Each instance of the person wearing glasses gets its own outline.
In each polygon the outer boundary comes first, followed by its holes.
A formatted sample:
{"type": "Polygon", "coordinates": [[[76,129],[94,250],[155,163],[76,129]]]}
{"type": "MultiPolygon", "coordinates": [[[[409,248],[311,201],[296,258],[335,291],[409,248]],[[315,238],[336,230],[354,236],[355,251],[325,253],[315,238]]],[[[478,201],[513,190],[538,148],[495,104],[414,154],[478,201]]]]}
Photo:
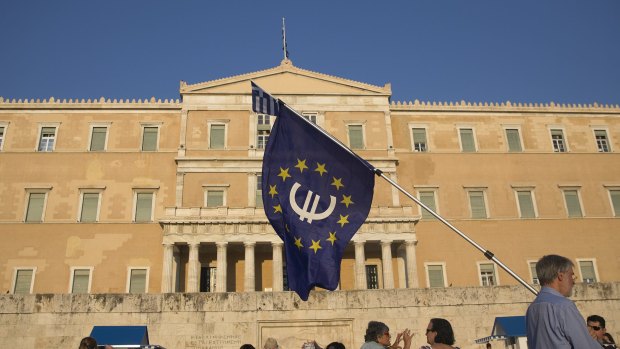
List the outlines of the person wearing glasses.
{"type": "Polygon", "coordinates": [[[592,315],[587,317],[587,326],[590,332],[591,336],[601,344],[605,348],[611,349],[616,348],[613,341],[609,342],[605,335],[607,334],[605,327],[606,323],[605,319],[601,316],[597,315],[592,315]]]}
{"type": "Polygon", "coordinates": [[[402,332],[397,334],[396,339],[392,345],[391,343],[391,337],[388,326],[385,323],[377,321],[370,321],[364,337],[365,342],[360,349],[405,349],[410,349],[411,342],[413,335],[408,328],[402,332]],[[405,342],[402,348],[398,345],[400,345],[401,340],[405,342]]]}
{"type": "Polygon", "coordinates": [[[453,330],[451,324],[447,320],[440,318],[432,318],[429,323],[426,330],[426,334],[427,342],[431,346],[423,346],[419,349],[459,349],[459,347],[454,347],[455,339],[453,330]]]}
{"type": "Polygon", "coordinates": [[[536,272],[542,288],[535,299],[528,308],[526,314],[526,327],[528,348],[532,349],[553,348],[601,349],[601,345],[593,339],[585,325],[584,319],[572,301],[568,298],[571,294],[575,282],[574,265],[570,259],[557,255],[548,255],[541,258],[536,264],[536,272]]]}

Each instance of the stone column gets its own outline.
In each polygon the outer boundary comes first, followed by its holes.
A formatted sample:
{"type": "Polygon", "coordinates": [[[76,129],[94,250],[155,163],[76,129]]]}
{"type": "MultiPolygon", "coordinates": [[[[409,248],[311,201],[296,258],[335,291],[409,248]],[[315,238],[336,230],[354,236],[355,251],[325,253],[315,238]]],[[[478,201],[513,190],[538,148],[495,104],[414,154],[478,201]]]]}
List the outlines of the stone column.
{"type": "Polygon", "coordinates": [[[226,292],[227,272],[227,242],[217,242],[217,257],[216,288],[216,292],[226,292]]]}
{"type": "Polygon", "coordinates": [[[199,276],[200,272],[199,263],[199,251],[200,243],[190,243],[189,246],[188,276],[187,287],[187,292],[199,292],[199,276]]]}
{"type": "Polygon", "coordinates": [[[383,289],[394,289],[394,278],[393,273],[392,258],[391,247],[392,241],[381,241],[382,254],[383,274],[383,289]]]}
{"type": "Polygon", "coordinates": [[[358,289],[362,290],[367,288],[366,276],[365,265],[365,254],[364,249],[365,241],[354,241],[355,251],[355,289],[358,289]]]}
{"type": "Polygon", "coordinates": [[[163,257],[162,274],[162,278],[161,293],[168,293],[172,292],[172,282],[173,260],[173,251],[174,245],[170,243],[163,243],[163,257]]]}
{"type": "Polygon", "coordinates": [[[244,242],[245,250],[245,259],[244,263],[245,267],[244,272],[244,292],[252,292],[256,290],[255,287],[255,242],[244,242]]]}
{"type": "Polygon", "coordinates": [[[405,241],[406,253],[406,259],[407,281],[407,288],[419,288],[418,277],[417,265],[416,258],[416,247],[417,241],[405,241]]]}
{"type": "Polygon", "coordinates": [[[273,268],[272,273],[273,275],[272,280],[273,278],[272,290],[275,292],[283,291],[283,271],[282,252],[282,248],[283,242],[272,242],[273,263],[272,264],[273,268]]]}

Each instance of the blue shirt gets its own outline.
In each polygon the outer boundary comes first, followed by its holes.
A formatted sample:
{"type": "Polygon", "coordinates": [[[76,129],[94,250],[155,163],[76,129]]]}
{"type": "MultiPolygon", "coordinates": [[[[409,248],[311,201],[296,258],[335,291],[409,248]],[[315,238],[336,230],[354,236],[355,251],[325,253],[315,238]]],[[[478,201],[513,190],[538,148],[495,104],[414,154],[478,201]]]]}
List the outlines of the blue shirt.
{"type": "Polygon", "coordinates": [[[543,287],[534,301],[528,308],[526,315],[526,328],[527,332],[528,348],[533,349],[544,349],[548,348],[561,349],[567,348],[580,349],[601,349],[601,345],[591,337],[586,327],[585,321],[572,301],[562,295],[554,289],[549,287],[543,287]]]}

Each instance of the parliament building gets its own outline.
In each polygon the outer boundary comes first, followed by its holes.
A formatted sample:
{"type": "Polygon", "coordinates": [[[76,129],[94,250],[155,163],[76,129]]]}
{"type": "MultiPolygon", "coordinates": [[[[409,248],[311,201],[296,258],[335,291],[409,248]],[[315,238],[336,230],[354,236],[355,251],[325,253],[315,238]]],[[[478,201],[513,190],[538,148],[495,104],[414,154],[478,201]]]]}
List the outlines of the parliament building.
{"type": "MultiPolygon", "coordinates": [[[[180,100],[143,100],[77,99],[16,100],[0,96],[0,292],[9,294],[256,292],[275,292],[288,290],[283,243],[268,223],[263,207],[261,188],[262,157],[275,117],[252,112],[251,80],[333,135],[496,257],[528,283],[537,284],[534,263],[545,254],[563,254],[574,262],[579,283],[620,282],[620,109],[619,105],[502,103],[391,101],[391,85],[378,86],[302,69],[286,59],[274,68],[195,84],[180,82],[180,100]]],[[[349,244],[342,260],[339,290],[418,288],[480,287],[517,284],[516,279],[487,259],[481,252],[382,178],[377,177],[370,215],[349,244]]]]}

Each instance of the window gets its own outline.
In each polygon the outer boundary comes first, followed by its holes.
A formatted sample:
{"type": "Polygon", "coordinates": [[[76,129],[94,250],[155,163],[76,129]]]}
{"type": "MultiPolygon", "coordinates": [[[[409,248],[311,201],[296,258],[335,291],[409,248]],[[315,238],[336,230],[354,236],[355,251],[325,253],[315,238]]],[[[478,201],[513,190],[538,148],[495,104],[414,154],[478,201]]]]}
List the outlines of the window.
{"type": "Polygon", "coordinates": [[[531,190],[523,189],[517,189],[516,193],[518,204],[520,218],[536,218],[536,211],[534,205],[533,194],[531,190]]]}
{"type": "Polygon", "coordinates": [[[495,264],[491,263],[479,263],[479,267],[480,275],[481,286],[494,286],[498,284],[497,282],[495,268],[495,264]]]}
{"type": "Polygon", "coordinates": [[[314,112],[304,112],[303,111],[302,116],[311,122],[315,124],[317,124],[317,119],[318,113],[314,112]]]}
{"type": "MultiPolygon", "coordinates": [[[[424,191],[419,191],[419,198],[421,202],[432,210],[436,212],[435,193],[435,191],[431,190],[426,190],[424,191]]],[[[421,207],[420,207],[422,219],[434,219],[435,217],[427,211],[421,207]]]]}
{"type": "Polygon", "coordinates": [[[606,130],[598,129],[594,131],[597,146],[598,152],[610,152],[609,140],[608,139],[606,130]]]}
{"type": "Polygon", "coordinates": [[[476,150],[473,129],[469,128],[460,128],[459,131],[462,152],[475,152],[476,150]]]}
{"type": "Polygon", "coordinates": [[[413,150],[416,152],[426,152],[428,147],[427,146],[426,128],[412,128],[412,134],[413,150]]]}
{"type": "Polygon", "coordinates": [[[476,219],[482,219],[487,218],[487,214],[484,195],[483,191],[474,190],[470,190],[468,193],[470,205],[471,213],[471,218],[476,219]]]}
{"type": "Polygon", "coordinates": [[[81,203],[79,221],[82,222],[94,222],[98,221],[99,212],[100,192],[81,192],[81,203]]]}
{"type": "Polygon", "coordinates": [[[0,149],[1,151],[3,147],[5,130],[6,127],[0,125],[0,149]]]}
{"type": "Polygon", "coordinates": [[[135,192],[135,207],[134,222],[149,222],[153,220],[154,192],[135,192]]]}
{"type": "Polygon", "coordinates": [[[25,222],[41,222],[43,221],[47,192],[28,192],[28,200],[25,217],[25,222]]]}
{"type": "Polygon", "coordinates": [[[566,189],[563,191],[567,210],[568,217],[583,217],[578,190],[574,189],[566,189]]]}
{"type": "Polygon", "coordinates": [[[50,152],[54,150],[54,147],[56,135],[56,127],[42,127],[41,130],[39,141],[38,152],[50,152]]]}
{"type": "Polygon", "coordinates": [[[426,264],[427,274],[427,285],[432,288],[437,287],[445,287],[446,283],[446,280],[444,272],[444,264],[426,264]]]}
{"type": "Polygon", "coordinates": [[[540,282],[537,275],[536,268],[536,263],[538,262],[528,262],[532,279],[532,283],[538,285],[540,284],[540,282]]]}
{"type": "Polygon", "coordinates": [[[103,151],[106,149],[107,137],[107,126],[93,126],[91,129],[91,138],[90,142],[89,151],[103,151]]]}
{"type": "Polygon", "coordinates": [[[90,282],[91,268],[72,268],[71,273],[71,286],[70,293],[90,293],[90,282]]]}
{"type": "Polygon", "coordinates": [[[348,125],[348,127],[349,144],[352,149],[363,149],[364,147],[363,126],[361,125],[348,125]]]}
{"type": "Polygon", "coordinates": [[[226,124],[210,124],[210,128],[209,149],[225,149],[225,139],[226,124]]]}
{"type": "Polygon", "coordinates": [[[128,278],[128,286],[127,293],[146,293],[148,286],[148,269],[140,268],[130,268],[128,278]]]}
{"type": "Polygon", "coordinates": [[[522,152],[522,148],[520,136],[519,131],[519,129],[515,128],[506,128],[505,130],[508,147],[508,151],[511,152],[522,152]]]}
{"type": "Polygon", "coordinates": [[[208,267],[203,266],[201,267],[200,284],[200,292],[216,292],[216,279],[217,267],[208,267]]]}
{"type": "Polygon", "coordinates": [[[255,199],[256,207],[263,207],[262,187],[262,175],[257,175],[256,178],[257,181],[256,186],[256,192],[255,199]]]}
{"type": "Polygon", "coordinates": [[[564,138],[563,131],[560,129],[551,129],[551,133],[553,148],[554,152],[566,152],[566,146],[564,138]]]}
{"type": "Polygon", "coordinates": [[[206,207],[218,207],[225,206],[224,201],[224,195],[225,191],[222,189],[210,189],[206,191],[206,207]]]}
{"type": "Polygon", "coordinates": [[[142,144],[141,151],[156,151],[158,143],[158,135],[159,127],[155,126],[143,126],[143,131],[142,144]]]}
{"type": "Polygon", "coordinates": [[[582,281],[584,283],[593,283],[597,282],[596,272],[595,265],[593,260],[578,260],[579,267],[581,275],[582,281]]]}
{"type": "Polygon", "coordinates": [[[376,265],[365,265],[366,273],[367,289],[377,289],[379,288],[378,277],[378,266],[376,265]]]}
{"type": "Polygon", "coordinates": [[[13,288],[13,294],[28,294],[32,293],[32,290],[34,281],[35,269],[18,268],[15,272],[15,276],[13,288]]]}
{"type": "Polygon", "coordinates": [[[272,122],[272,118],[276,118],[266,114],[257,114],[257,149],[265,149],[271,130],[272,122]]]}
{"type": "Polygon", "coordinates": [[[610,189],[609,192],[611,202],[615,218],[616,217],[620,217],[620,189],[610,189]]]}

